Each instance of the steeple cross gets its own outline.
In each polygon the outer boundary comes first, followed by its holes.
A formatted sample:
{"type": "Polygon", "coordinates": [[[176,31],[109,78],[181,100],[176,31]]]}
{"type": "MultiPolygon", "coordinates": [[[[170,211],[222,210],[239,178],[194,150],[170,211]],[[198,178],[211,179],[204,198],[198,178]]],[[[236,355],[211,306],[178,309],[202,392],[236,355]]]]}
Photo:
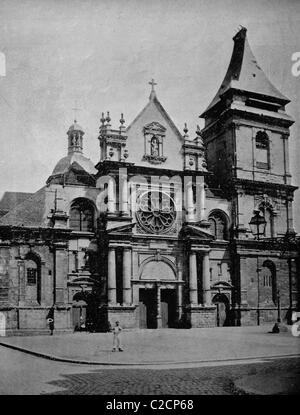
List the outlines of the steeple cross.
{"type": "Polygon", "coordinates": [[[74,122],[77,122],[77,112],[80,111],[81,111],[81,109],[76,107],[77,105],[77,101],[75,101],[75,107],[71,109],[74,111],[74,122]]]}
{"type": "Polygon", "coordinates": [[[155,82],[153,78],[152,79],[149,83],[151,86],[151,91],[154,92],[154,86],[158,84],[156,83],[155,82]]]}

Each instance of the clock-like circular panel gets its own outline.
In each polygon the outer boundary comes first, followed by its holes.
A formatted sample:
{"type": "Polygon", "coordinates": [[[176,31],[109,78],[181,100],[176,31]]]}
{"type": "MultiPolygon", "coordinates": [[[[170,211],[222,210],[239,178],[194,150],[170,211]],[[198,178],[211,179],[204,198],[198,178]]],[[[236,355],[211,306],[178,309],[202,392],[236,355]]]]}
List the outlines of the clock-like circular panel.
{"type": "Polygon", "coordinates": [[[137,211],[136,215],[139,223],[143,229],[150,233],[154,233],[159,234],[167,232],[171,228],[174,223],[176,218],[176,214],[175,205],[173,200],[170,196],[165,193],[157,191],[147,191],[140,195],[137,200],[137,211]]]}

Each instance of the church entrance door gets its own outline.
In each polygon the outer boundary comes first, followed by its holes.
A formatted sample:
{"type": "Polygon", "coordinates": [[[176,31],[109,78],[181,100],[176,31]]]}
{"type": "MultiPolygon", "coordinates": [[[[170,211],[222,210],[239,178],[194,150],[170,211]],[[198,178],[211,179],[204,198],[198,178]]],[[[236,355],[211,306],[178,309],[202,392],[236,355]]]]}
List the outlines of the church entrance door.
{"type": "Polygon", "coordinates": [[[174,327],[176,318],[176,293],[175,289],[161,289],[161,312],[162,324],[162,328],[167,328],[174,327]]]}
{"type": "Polygon", "coordinates": [[[156,317],[157,313],[156,296],[156,289],[139,289],[139,322],[140,328],[157,328],[157,321],[156,317]]]}
{"type": "Polygon", "coordinates": [[[218,327],[230,325],[228,324],[229,314],[229,302],[227,296],[223,294],[218,294],[216,295],[215,295],[212,301],[216,306],[216,324],[218,327]]]}

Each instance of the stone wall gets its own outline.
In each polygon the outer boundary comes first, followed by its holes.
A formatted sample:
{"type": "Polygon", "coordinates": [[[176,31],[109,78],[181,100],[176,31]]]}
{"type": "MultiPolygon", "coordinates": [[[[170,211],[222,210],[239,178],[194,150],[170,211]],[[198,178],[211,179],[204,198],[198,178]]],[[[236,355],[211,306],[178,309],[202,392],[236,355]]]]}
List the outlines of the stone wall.
{"type": "Polygon", "coordinates": [[[214,306],[210,307],[195,306],[191,307],[187,307],[186,310],[187,322],[191,328],[214,327],[216,326],[216,307],[214,306]]]}
{"type": "Polygon", "coordinates": [[[114,322],[119,321],[122,328],[138,328],[138,324],[136,314],[136,307],[134,306],[113,306],[115,307],[109,306],[107,309],[108,320],[110,323],[112,327],[116,323],[114,322]]]}

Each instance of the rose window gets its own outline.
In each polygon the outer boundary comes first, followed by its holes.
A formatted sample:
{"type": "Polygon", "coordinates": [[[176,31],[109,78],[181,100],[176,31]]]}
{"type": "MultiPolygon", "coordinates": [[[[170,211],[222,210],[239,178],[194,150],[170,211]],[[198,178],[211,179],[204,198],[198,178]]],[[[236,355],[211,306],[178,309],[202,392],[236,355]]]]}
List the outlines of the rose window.
{"type": "Polygon", "coordinates": [[[146,192],[139,196],[137,203],[138,210],[137,211],[137,218],[139,223],[143,229],[150,233],[165,233],[171,228],[175,221],[176,215],[175,207],[174,202],[171,197],[164,193],[156,191],[146,192]]]}

